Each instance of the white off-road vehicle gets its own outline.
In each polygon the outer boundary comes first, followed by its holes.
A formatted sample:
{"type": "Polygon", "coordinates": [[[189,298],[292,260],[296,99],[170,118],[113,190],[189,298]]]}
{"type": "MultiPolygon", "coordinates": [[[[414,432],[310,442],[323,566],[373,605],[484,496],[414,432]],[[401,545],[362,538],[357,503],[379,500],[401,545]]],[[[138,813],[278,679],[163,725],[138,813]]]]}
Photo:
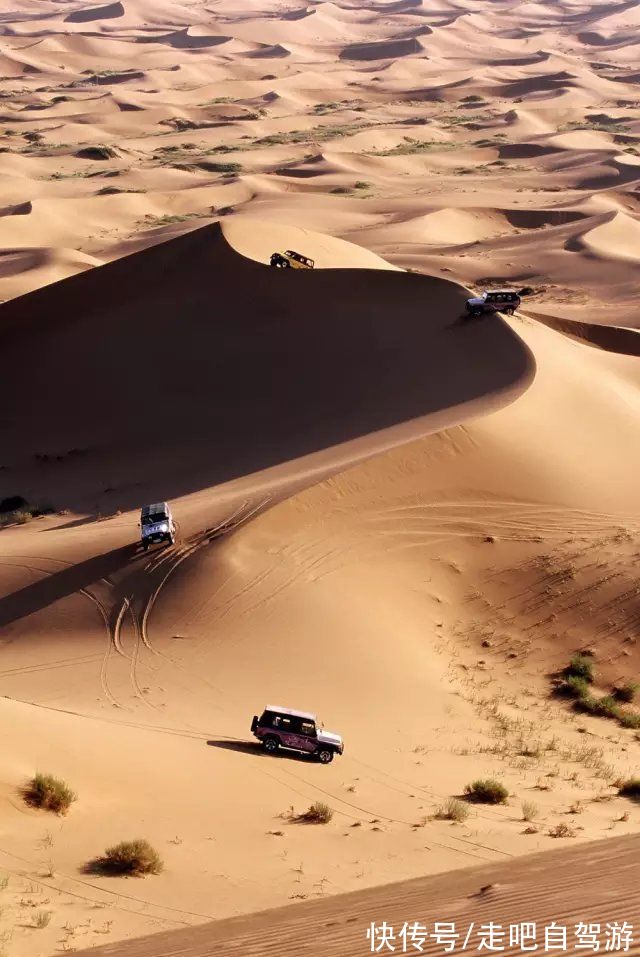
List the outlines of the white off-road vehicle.
{"type": "Polygon", "coordinates": [[[469,298],[466,302],[466,308],[468,313],[474,317],[478,317],[484,314],[489,313],[502,312],[509,315],[520,307],[521,301],[519,293],[513,289],[493,289],[491,290],[486,290],[481,296],[469,298]]]}
{"type": "Polygon", "coordinates": [[[175,525],[169,505],[165,502],[144,506],[141,510],[140,522],[142,547],[146,551],[150,544],[166,542],[170,545],[174,545],[176,532],[175,525]]]}

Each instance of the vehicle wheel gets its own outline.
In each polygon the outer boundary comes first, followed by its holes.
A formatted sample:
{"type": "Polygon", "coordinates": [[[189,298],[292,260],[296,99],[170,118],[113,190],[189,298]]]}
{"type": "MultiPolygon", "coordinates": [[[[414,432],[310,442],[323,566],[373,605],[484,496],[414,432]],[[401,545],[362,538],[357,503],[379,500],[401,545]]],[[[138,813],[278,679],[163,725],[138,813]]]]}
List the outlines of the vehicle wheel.
{"type": "Polygon", "coordinates": [[[483,315],[482,310],[473,310],[471,313],[471,317],[474,318],[478,318],[483,315]]]}
{"type": "Polygon", "coordinates": [[[279,746],[279,742],[277,738],[271,735],[264,738],[264,746],[266,751],[270,754],[274,754],[278,750],[279,746]]]}
{"type": "Polygon", "coordinates": [[[512,307],[509,307],[504,309],[504,313],[507,315],[512,315],[514,311],[512,307]]]}
{"type": "Polygon", "coordinates": [[[332,750],[324,748],[317,752],[317,757],[320,763],[326,764],[330,763],[333,759],[334,754],[332,750]]]}
{"type": "Polygon", "coordinates": [[[284,260],[277,263],[278,268],[290,268],[290,265],[288,261],[284,260]]]}

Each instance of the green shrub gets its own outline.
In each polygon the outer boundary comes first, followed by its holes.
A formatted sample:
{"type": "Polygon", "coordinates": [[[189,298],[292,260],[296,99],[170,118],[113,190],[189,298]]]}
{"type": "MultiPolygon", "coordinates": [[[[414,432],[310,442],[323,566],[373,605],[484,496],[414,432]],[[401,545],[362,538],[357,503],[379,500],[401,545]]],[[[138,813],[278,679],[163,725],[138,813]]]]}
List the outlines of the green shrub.
{"type": "Polygon", "coordinates": [[[131,841],[124,841],[108,849],[102,857],[97,858],[88,865],[87,870],[92,873],[121,876],[125,875],[142,876],[149,874],[156,875],[162,871],[164,865],[157,852],[146,840],[138,839],[131,841]]]}
{"type": "Polygon", "coordinates": [[[627,710],[620,710],[618,714],[618,720],[623,727],[631,729],[640,729],[640,714],[627,710]]]}
{"type": "Polygon", "coordinates": [[[569,675],[561,684],[558,689],[559,693],[571,698],[584,698],[589,696],[590,688],[589,683],[585,678],[574,675],[569,675]]]}
{"type": "Polygon", "coordinates": [[[499,804],[506,803],[508,796],[508,790],[499,782],[494,779],[478,779],[465,787],[465,799],[476,803],[499,804]]]}
{"type": "Polygon", "coordinates": [[[29,805],[60,814],[65,814],[77,797],[65,782],[56,778],[52,775],[37,773],[24,789],[23,795],[25,800],[29,805]]]}
{"type": "Polygon", "coordinates": [[[618,792],[620,796],[627,797],[640,802],[640,778],[636,778],[629,779],[621,784],[618,792]]]}
{"type": "Polygon", "coordinates": [[[610,694],[601,698],[597,698],[588,694],[574,701],[574,709],[580,712],[587,713],[596,716],[611,718],[619,718],[621,713],[616,701],[610,694]]]}
{"type": "Polygon", "coordinates": [[[566,679],[573,677],[581,678],[588,683],[592,683],[594,679],[593,663],[588,656],[579,653],[573,655],[568,665],[564,670],[563,674],[566,679]]]}

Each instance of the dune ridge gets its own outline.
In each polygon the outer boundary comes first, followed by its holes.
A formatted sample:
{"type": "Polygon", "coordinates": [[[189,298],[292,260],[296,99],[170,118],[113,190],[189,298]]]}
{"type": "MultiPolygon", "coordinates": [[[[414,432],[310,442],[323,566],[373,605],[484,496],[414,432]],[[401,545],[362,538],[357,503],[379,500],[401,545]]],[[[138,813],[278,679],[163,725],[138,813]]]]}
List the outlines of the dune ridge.
{"type": "Polygon", "coordinates": [[[639,675],[638,518],[640,136],[637,3],[557,0],[521,4],[458,0],[232,2],[16,0],[0,14],[0,343],[0,533],[0,946],[12,957],[36,957],[68,950],[137,955],[276,952],[351,955],[367,951],[366,920],[635,920],[638,814],[619,784],[638,774],[640,707],[630,685],[639,675]],[[326,767],[290,752],[270,758],[252,741],[251,718],[271,700],[313,712],[345,741],[345,752],[326,767]],[[164,862],[163,872],[135,882],[85,872],[109,845],[138,837],[149,840],[164,862]],[[24,804],[22,788],[38,769],[63,778],[78,796],[64,819],[24,804]],[[465,321],[466,296],[502,284],[525,290],[516,315],[465,321]],[[140,505],[168,499],[177,523],[173,547],[140,549],[140,505]],[[591,698],[578,705],[555,693],[555,683],[577,651],[592,663],[591,698]],[[465,800],[465,786],[489,776],[505,786],[506,804],[484,805],[465,800]],[[270,269],[271,253],[291,248],[315,260],[313,271],[270,269]],[[301,815],[318,800],[334,812],[324,825],[301,824],[301,815]]]}

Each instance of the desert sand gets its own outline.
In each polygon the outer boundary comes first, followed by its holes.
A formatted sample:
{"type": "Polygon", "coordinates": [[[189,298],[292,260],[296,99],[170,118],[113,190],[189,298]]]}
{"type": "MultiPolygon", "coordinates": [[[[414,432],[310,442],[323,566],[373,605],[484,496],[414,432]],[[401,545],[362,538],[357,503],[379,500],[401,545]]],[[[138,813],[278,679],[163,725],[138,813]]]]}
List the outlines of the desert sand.
{"type": "Polygon", "coordinates": [[[188,938],[135,944],[130,954],[208,953],[209,941],[276,939],[285,921],[289,949],[347,911],[359,929],[315,940],[316,954],[365,953],[363,919],[416,920],[406,883],[465,915],[483,883],[537,885],[524,915],[519,891],[482,902],[482,919],[536,920],[576,911],[575,874],[598,870],[579,898],[587,919],[634,919],[628,871],[611,863],[637,859],[638,805],[618,795],[617,781],[640,774],[640,732],[603,718],[576,713],[553,693],[552,677],[577,650],[590,652],[600,695],[640,673],[638,561],[640,205],[640,16],[637,4],[468,0],[379,4],[126,1],[109,4],[16,0],[0,17],[0,335],[0,497],[19,495],[44,515],[0,528],[0,943],[8,957],[29,957],[98,947],[126,955],[125,940],[216,921],[188,938]],[[312,711],[345,739],[345,753],[327,768],[291,753],[269,758],[253,743],[248,725],[268,702],[312,711]],[[149,839],[165,860],[163,873],[140,880],[87,875],[84,865],[117,841],[139,837],[149,839]],[[462,322],[467,291],[502,283],[530,289],[517,315],[462,322]],[[26,807],[19,790],[37,770],[64,777],[79,797],[65,817],[26,807]],[[505,806],[473,806],[463,823],[437,819],[438,809],[477,777],[497,777],[511,793],[505,806]],[[169,499],[179,527],[176,546],[141,553],[137,521],[141,504],[169,499]],[[293,248],[316,260],[314,271],[268,269],[270,254],[293,248]],[[300,825],[289,818],[320,799],[335,812],[326,826],[300,825]],[[545,867],[558,867],[558,882],[542,889],[545,867]],[[618,901],[609,916],[604,884],[618,901]]]}

